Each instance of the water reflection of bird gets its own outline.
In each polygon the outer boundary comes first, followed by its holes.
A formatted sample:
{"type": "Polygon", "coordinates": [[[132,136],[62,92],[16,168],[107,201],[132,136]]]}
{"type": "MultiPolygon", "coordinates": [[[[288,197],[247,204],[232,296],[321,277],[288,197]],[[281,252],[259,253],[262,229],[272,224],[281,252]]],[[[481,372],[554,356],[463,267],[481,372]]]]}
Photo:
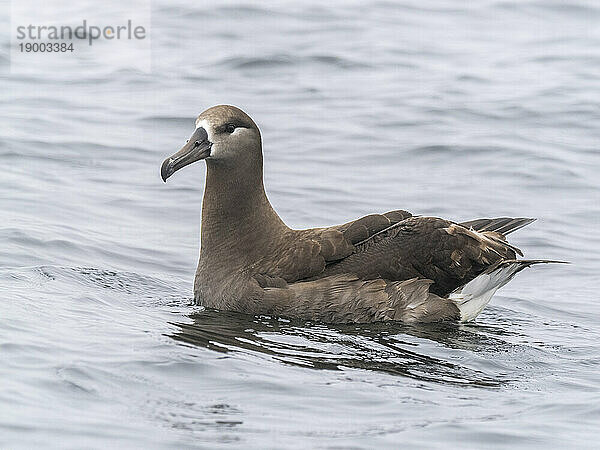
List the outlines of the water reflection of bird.
{"type": "Polygon", "coordinates": [[[442,323],[408,325],[397,322],[363,324],[327,325],[297,320],[290,321],[262,316],[249,316],[245,314],[204,309],[191,315],[192,323],[176,323],[177,330],[169,336],[177,341],[232,355],[243,352],[266,357],[286,364],[315,369],[337,370],[352,368],[408,377],[419,380],[461,385],[496,386],[510,380],[505,377],[464,366],[441,355],[437,357],[429,355],[430,351],[415,345],[414,338],[440,344],[444,347],[460,351],[477,352],[506,352],[511,345],[489,333],[462,329],[442,323]]]}

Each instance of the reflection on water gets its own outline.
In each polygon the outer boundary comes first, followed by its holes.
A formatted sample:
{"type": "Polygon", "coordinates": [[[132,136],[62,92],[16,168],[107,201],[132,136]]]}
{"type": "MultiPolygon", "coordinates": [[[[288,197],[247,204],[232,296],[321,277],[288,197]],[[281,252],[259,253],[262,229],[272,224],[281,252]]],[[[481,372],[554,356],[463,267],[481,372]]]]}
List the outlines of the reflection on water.
{"type": "MultiPolygon", "coordinates": [[[[347,368],[361,369],[408,377],[420,380],[454,384],[467,384],[481,386],[497,386],[510,380],[505,377],[471,368],[444,355],[443,348],[471,352],[502,352],[513,345],[482,332],[483,327],[449,324],[431,324],[409,325],[398,323],[388,323],[349,325],[327,325],[301,321],[292,321],[264,316],[256,316],[205,309],[191,315],[192,323],[175,323],[179,330],[171,335],[174,340],[224,353],[245,352],[267,355],[274,360],[293,365],[318,369],[339,370],[347,368]],[[436,356],[431,356],[431,345],[440,347],[436,356]],[[426,348],[421,350],[423,340],[427,343],[426,348]]],[[[488,327],[487,331],[502,334],[501,330],[488,327]]]]}

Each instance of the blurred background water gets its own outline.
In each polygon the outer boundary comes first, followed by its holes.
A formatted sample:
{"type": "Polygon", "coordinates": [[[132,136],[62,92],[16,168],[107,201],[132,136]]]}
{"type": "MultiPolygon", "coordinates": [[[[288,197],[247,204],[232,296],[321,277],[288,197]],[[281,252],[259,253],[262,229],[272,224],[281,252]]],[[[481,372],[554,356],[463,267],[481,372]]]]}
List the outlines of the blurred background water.
{"type": "Polygon", "coordinates": [[[384,1],[267,3],[158,1],[152,2],[152,73],[106,70],[84,76],[63,72],[17,75],[9,74],[9,3],[1,2],[3,29],[0,58],[0,210],[0,447],[230,448],[517,447],[593,447],[600,430],[599,265],[600,171],[600,5],[592,1],[384,1]],[[290,226],[307,227],[341,223],[369,213],[398,209],[457,220],[507,215],[536,217],[540,220],[512,237],[528,257],[570,260],[572,265],[529,269],[500,291],[475,323],[459,326],[332,326],[214,312],[189,306],[197,257],[204,168],[200,163],[176,174],[166,186],[158,177],[161,160],[179,148],[193,129],[196,114],[218,102],[239,105],[255,119],[263,133],[266,187],[273,205],[290,226]]]}

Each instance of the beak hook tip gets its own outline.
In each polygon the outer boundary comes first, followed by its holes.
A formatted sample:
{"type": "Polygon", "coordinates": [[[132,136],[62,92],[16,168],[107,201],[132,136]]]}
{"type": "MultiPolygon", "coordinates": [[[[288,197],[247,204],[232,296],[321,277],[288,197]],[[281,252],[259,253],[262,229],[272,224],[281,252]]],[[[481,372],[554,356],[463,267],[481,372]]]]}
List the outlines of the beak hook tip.
{"type": "Polygon", "coordinates": [[[172,163],[172,159],[168,158],[170,159],[165,160],[161,166],[161,170],[160,172],[161,178],[166,184],[166,182],[169,177],[173,173],[171,163],[172,163]]]}

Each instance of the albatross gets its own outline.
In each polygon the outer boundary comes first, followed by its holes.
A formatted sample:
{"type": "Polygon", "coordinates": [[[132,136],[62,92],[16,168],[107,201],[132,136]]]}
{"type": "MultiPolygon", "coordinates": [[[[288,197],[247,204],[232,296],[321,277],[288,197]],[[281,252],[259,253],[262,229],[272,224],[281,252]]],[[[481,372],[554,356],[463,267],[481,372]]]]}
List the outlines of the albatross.
{"type": "Polygon", "coordinates": [[[334,323],[363,323],[385,321],[405,322],[472,321],[486,306],[494,293],[522,270],[533,265],[558,261],[516,259],[523,253],[508,242],[505,236],[535,221],[529,218],[485,218],[459,223],[435,217],[416,216],[404,210],[369,215],[350,222],[329,227],[297,230],[289,228],[270,205],[263,184],[263,159],[261,134],[255,122],[239,108],[228,105],[217,105],[198,115],[195,130],[181,150],[166,159],[161,166],[161,176],[164,182],[178,170],[199,160],[205,160],[207,168],[202,206],[200,255],[194,282],[194,303],[211,308],[257,315],[269,315],[334,323]]]}

